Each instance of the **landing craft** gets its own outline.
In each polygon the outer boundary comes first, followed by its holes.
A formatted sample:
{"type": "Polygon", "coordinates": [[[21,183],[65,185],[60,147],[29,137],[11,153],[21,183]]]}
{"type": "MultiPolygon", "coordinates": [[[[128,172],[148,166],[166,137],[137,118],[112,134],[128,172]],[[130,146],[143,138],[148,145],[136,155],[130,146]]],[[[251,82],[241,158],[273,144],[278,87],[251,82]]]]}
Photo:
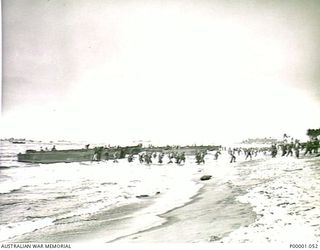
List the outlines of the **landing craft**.
{"type": "Polygon", "coordinates": [[[198,151],[207,151],[217,150],[221,148],[221,146],[196,146],[174,147],[169,146],[165,147],[153,147],[143,148],[141,144],[136,146],[118,147],[98,147],[90,149],[89,148],[79,149],[60,150],[46,151],[27,150],[25,153],[21,153],[17,154],[19,162],[36,163],[41,163],[45,164],[52,163],[62,163],[60,162],[68,163],[72,162],[93,161],[107,160],[122,159],[126,157],[126,155],[133,155],[138,154],[142,152],[151,152],[149,153],[157,152],[166,153],[177,152],[175,153],[183,152],[187,155],[194,155],[198,151]]]}
{"type": "Polygon", "coordinates": [[[92,161],[109,160],[117,158],[118,159],[125,158],[126,154],[135,154],[140,153],[142,149],[141,145],[136,146],[120,147],[109,148],[99,147],[88,149],[75,149],[63,150],[45,151],[27,150],[24,154],[20,153],[18,155],[18,162],[37,163],[42,163],[46,164],[51,163],[59,163],[63,162],[68,163],[73,162],[92,161]]]}

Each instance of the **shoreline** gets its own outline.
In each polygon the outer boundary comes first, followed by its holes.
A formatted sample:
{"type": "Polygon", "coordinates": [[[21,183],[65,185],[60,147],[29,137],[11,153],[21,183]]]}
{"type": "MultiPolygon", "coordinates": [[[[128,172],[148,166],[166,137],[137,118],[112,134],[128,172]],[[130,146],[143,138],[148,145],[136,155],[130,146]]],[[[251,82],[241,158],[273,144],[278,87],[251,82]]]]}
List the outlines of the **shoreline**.
{"type": "MultiPolygon", "coordinates": [[[[213,242],[217,243],[268,242],[281,242],[285,239],[290,239],[290,235],[286,235],[280,230],[284,229],[298,231],[298,227],[304,228],[304,232],[308,232],[308,238],[312,239],[316,232],[320,235],[319,220],[317,204],[318,190],[314,189],[320,181],[317,177],[319,172],[319,158],[307,158],[303,159],[287,158],[259,158],[245,162],[241,160],[231,165],[228,161],[214,162],[208,161],[206,165],[192,166],[193,170],[185,176],[179,174],[180,166],[170,167],[176,175],[172,175],[170,181],[176,184],[170,192],[142,198],[140,202],[126,205],[94,215],[90,220],[84,220],[84,224],[78,224],[73,230],[66,224],[59,224],[63,226],[62,231],[56,231],[52,228],[41,229],[13,239],[12,242],[36,242],[105,243],[205,243],[213,242]],[[191,190],[185,188],[190,185],[190,180],[200,187],[190,196],[185,195],[191,190]],[[201,175],[212,175],[212,179],[205,181],[200,181],[201,175]],[[173,207],[166,201],[175,201],[177,206],[173,207]],[[193,178],[184,182],[185,177],[189,177],[192,171],[193,178]],[[299,197],[303,197],[303,202],[299,197]]],[[[152,171],[154,175],[159,177],[157,174],[162,172],[152,171]]],[[[191,165],[184,165],[190,170],[191,165]]],[[[155,170],[164,170],[160,167],[155,170]]]]}
{"type": "Polygon", "coordinates": [[[161,214],[155,215],[153,216],[158,217],[162,218],[160,219],[165,219],[165,220],[162,224],[147,228],[137,232],[130,234],[121,236],[110,241],[105,242],[108,243],[113,243],[129,237],[133,235],[134,235],[155,230],[166,226],[171,224],[171,218],[167,215],[174,211],[182,208],[186,206],[190,205],[200,199],[199,197],[203,191],[201,190],[205,187],[201,187],[197,193],[191,197],[190,196],[190,201],[187,201],[185,204],[172,208],[169,210],[161,214]]]}
{"type": "MultiPolygon", "coordinates": [[[[108,241],[106,238],[110,241],[126,235],[130,235],[133,233],[138,232],[146,228],[150,228],[163,223],[162,218],[156,215],[168,212],[167,207],[168,202],[176,204],[180,207],[191,201],[193,196],[197,195],[200,186],[195,187],[200,184],[197,184],[193,175],[192,185],[185,186],[185,184],[191,184],[189,177],[194,174],[194,170],[185,171],[180,166],[170,167],[172,173],[163,179],[174,183],[174,186],[169,185],[167,188],[163,187],[159,189],[156,185],[151,188],[156,188],[151,192],[145,187],[136,193],[142,195],[147,194],[147,196],[139,198],[137,202],[125,204],[117,207],[93,214],[87,220],[79,221],[73,221],[72,217],[63,220],[57,224],[52,225],[29,232],[11,238],[7,241],[14,242],[71,242],[75,243],[80,242],[89,242],[96,243],[108,241]],[[178,191],[184,194],[176,199],[175,195],[178,191]],[[174,173],[183,183],[176,182],[174,173]],[[169,193],[165,190],[170,186],[169,193]],[[138,220],[143,221],[142,225],[138,220]],[[158,195],[157,190],[161,191],[158,195]]],[[[153,175],[162,174],[166,173],[166,168],[158,166],[152,172],[153,175]]],[[[123,170],[129,170],[134,171],[133,166],[123,166],[123,170]]],[[[178,206],[170,206],[170,210],[174,209],[178,206]]],[[[143,167],[148,170],[149,166],[143,167]]],[[[150,178],[149,182],[154,179],[150,178]]],[[[157,182],[162,183],[159,179],[157,182]]],[[[97,165],[98,168],[102,167],[97,165]]]]}
{"type": "Polygon", "coordinates": [[[155,201],[147,199],[143,201],[138,203],[124,204],[116,208],[108,210],[103,213],[93,215],[87,222],[86,224],[80,224],[76,227],[72,224],[68,227],[69,224],[64,224],[65,228],[60,231],[56,231],[54,227],[62,226],[59,224],[49,227],[31,232],[6,240],[6,242],[15,243],[25,243],[31,242],[44,243],[48,242],[55,243],[61,243],[65,242],[72,243],[101,242],[101,240],[105,235],[105,228],[112,226],[114,231],[121,231],[116,226],[122,225],[126,225],[132,218],[132,214],[138,211],[147,207],[155,201]]]}
{"type": "MultiPolygon", "coordinates": [[[[119,243],[117,242],[132,243],[136,242],[143,243],[180,243],[207,242],[218,241],[232,232],[241,227],[246,227],[256,221],[257,216],[250,204],[242,203],[235,198],[245,193],[244,189],[240,189],[229,181],[220,184],[214,177],[206,182],[197,181],[205,185],[200,188],[198,192],[186,203],[181,206],[173,208],[162,214],[156,215],[160,218],[165,220],[162,224],[128,235],[122,236],[107,243],[119,243]]],[[[204,172],[215,170],[214,166],[213,168],[204,170],[204,172]]],[[[236,165],[241,165],[242,161],[236,165]]]]}
{"type": "MultiPolygon", "coordinates": [[[[206,243],[212,242],[219,243],[281,243],[290,242],[294,239],[308,239],[313,242],[320,236],[320,218],[318,214],[319,208],[316,204],[319,191],[315,188],[319,182],[318,174],[319,170],[319,159],[297,159],[280,158],[276,159],[261,159],[240,162],[235,165],[222,166],[236,172],[219,181],[215,176],[210,180],[205,182],[205,184],[193,198],[190,202],[159,215],[158,216],[166,221],[160,225],[119,238],[111,242],[118,243],[206,243]]],[[[218,171],[214,166],[210,168],[204,168],[202,174],[218,171]]]]}

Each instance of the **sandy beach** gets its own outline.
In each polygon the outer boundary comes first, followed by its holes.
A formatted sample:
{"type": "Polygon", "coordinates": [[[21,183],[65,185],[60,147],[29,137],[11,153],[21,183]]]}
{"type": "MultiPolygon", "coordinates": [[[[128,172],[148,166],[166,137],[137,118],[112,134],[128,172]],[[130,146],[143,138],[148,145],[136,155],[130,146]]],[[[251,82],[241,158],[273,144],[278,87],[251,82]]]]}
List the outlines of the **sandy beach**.
{"type": "Polygon", "coordinates": [[[255,221],[256,216],[249,205],[238,202],[235,199],[239,193],[226,185],[216,185],[211,183],[202,188],[197,196],[193,197],[192,201],[185,205],[159,216],[167,220],[163,225],[125,237],[123,237],[111,242],[119,242],[162,243],[190,243],[214,241],[220,239],[229,233],[242,226],[246,226],[255,221]]]}
{"type": "Polygon", "coordinates": [[[319,176],[320,162],[319,158],[302,159],[286,158],[273,159],[269,158],[242,162],[232,165],[226,163],[224,167],[230,170],[219,171],[223,166],[213,168],[209,166],[202,167],[200,173],[212,174],[213,178],[207,181],[198,194],[189,203],[159,216],[167,221],[160,226],[154,227],[144,231],[116,239],[111,242],[170,243],[184,243],[205,242],[228,243],[280,243],[305,242],[314,243],[319,240],[320,219],[319,188],[319,176]]]}
{"type": "MultiPolygon", "coordinates": [[[[102,243],[266,243],[318,242],[320,234],[320,195],[319,186],[320,158],[312,156],[300,158],[279,156],[275,158],[262,153],[250,160],[245,160],[243,154],[237,156],[237,162],[230,164],[230,156],[224,151],[217,161],[211,151],[205,158],[205,164],[196,165],[194,156],[189,156],[184,164],[167,164],[167,157],[164,164],[141,164],[136,160],[130,164],[125,158],[116,163],[109,162],[62,164],[14,167],[15,161],[2,161],[3,166],[8,166],[2,170],[2,211],[6,214],[0,234],[3,242],[102,243]],[[204,181],[199,180],[204,175],[211,175],[211,179],[204,181]]],[[[7,153],[12,155],[16,152],[9,147],[7,153]]]]}

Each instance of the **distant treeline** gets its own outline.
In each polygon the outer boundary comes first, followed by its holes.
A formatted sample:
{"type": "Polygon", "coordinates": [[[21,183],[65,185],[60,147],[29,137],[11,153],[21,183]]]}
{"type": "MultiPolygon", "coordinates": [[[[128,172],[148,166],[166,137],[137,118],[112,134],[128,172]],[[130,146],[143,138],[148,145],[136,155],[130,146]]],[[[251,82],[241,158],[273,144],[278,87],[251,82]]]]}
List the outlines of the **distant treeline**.
{"type": "Polygon", "coordinates": [[[266,138],[250,138],[243,141],[240,143],[251,144],[255,143],[260,144],[273,144],[278,143],[278,140],[274,138],[268,137],[270,138],[264,137],[266,138]]]}
{"type": "Polygon", "coordinates": [[[320,134],[320,128],[318,129],[308,129],[307,131],[307,135],[311,138],[317,138],[320,134]]]}

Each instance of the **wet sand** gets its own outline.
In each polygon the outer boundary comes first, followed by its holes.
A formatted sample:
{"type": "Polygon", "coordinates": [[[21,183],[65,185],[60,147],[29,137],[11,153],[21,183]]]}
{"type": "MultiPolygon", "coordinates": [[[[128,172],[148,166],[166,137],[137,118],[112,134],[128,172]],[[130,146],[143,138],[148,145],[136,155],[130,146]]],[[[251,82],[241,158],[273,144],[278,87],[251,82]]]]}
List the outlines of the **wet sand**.
{"type": "Polygon", "coordinates": [[[218,184],[214,178],[207,181],[205,185],[196,196],[193,197],[192,201],[179,208],[176,208],[159,216],[165,219],[165,223],[159,226],[117,239],[111,242],[125,242],[130,243],[134,242],[147,243],[181,243],[210,242],[217,241],[238,228],[247,226],[256,220],[256,215],[249,204],[241,203],[235,199],[244,193],[244,189],[235,186],[230,182],[218,184]]]}
{"type": "Polygon", "coordinates": [[[218,169],[207,166],[203,167],[203,173],[213,175],[213,179],[206,181],[205,185],[191,201],[183,206],[172,210],[159,216],[166,220],[162,225],[119,238],[111,242],[140,243],[202,243],[206,242],[229,243],[284,243],[307,240],[310,244],[319,240],[320,225],[319,188],[319,175],[320,163],[319,158],[302,159],[290,158],[265,159],[246,161],[232,165],[227,164],[223,167],[231,169],[234,174],[228,175],[214,176],[218,169]]]}
{"type": "Polygon", "coordinates": [[[85,223],[81,222],[77,223],[71,223],[73,218],[67,220],[67,219],[59,221],[55,226],[46,228],[41,230],[37,230],[13,239],[10,239],[6,242],[20,242],[24,243],[29,242],[45,243],[49,242],[54,243],[61,243],[65,242],[72,243],[101,242],[103,242],[102,238],[106,238],[110,235],[122,235],[125,231],[132,218],[132,214],[151,205],[154,200],[150,199],[139,203],[124,205],[93,216],[85,223]],[[57,230],[58,226],[60,230],[57,230]]]}

